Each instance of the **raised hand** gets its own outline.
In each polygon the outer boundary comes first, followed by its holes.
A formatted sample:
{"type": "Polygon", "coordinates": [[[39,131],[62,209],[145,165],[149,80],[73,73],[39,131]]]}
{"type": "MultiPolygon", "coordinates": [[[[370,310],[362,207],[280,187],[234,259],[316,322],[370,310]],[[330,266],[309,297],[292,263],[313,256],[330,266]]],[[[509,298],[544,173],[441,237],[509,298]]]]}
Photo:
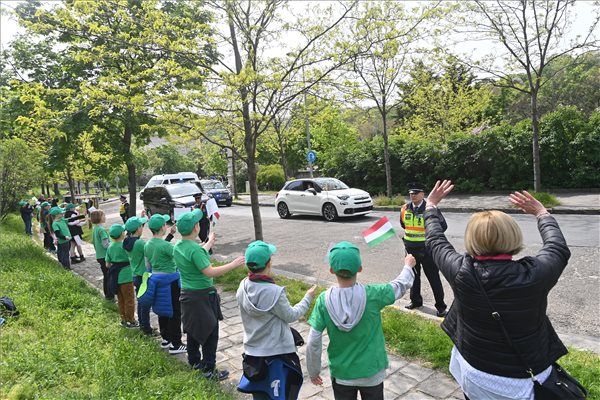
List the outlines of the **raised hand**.
{"type": "Polygon", "coordinates": [[[317,285],[313,285],[311,288],[310,287],[306,293],[307,294],[312,297],[314,298],[317,292],[317,285]]]}
{"type": "Polygon", "coordinates": [[[529,193],[525,190],[521,192],[516,191],[508,196],[511,203],[518,207],[526,213],[532,215],[539,216],[548,213],[547,209],[536,199],[529,193]]]}
{"type": "Polygon", "coordinates": [[[429,194],[427,198],[427,203],[431,205],[436,206],[453,190],[454,186],[450,180],[439,181],[439,179],[429,194]]]}

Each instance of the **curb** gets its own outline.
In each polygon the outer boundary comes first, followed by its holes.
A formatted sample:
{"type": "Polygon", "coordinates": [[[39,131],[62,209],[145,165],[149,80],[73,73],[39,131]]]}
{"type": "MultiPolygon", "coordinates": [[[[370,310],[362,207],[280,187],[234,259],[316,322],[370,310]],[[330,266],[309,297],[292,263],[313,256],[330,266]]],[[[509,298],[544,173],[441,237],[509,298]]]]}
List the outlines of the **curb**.
{"type": "MultiPolygon", "coordinates": [[[[521,210],[514,208],[501,208],[467,207],[440,207],[440,210],[444,212],[463,213],[472,213],[490,210],[496,210],[504,212],[508,214],[522,214],[521,210]]],[[[573,215],[600,215],[600,209],[592,208],[584,208],[580,209],[568,208],[552,208],[547,210],[552,214],[573,215]]],[[[373,211],[387,211],[400,212],[402,207],[395,206],[379,206],[377,207],[373,207],[373,211]]],[[[234,201],[233,204],[243,206],[252,206],[248,203],[239,201],[234,201]]],[[[274,204],[258,202],[260,207],[274,207],[274,204]]]]}

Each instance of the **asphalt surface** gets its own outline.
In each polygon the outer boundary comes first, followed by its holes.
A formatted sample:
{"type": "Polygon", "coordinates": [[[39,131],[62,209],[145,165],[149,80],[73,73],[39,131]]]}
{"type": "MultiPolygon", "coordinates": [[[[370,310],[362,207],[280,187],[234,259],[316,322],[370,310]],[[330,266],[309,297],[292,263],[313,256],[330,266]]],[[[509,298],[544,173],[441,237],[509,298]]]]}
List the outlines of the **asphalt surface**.
{"type": "MultiPolygon", "coordinates": [[[[273,258],[274,268],[286,274],[323,283],[334,283],[334,277],[329,271],[326,259],[328,248],[334,243],[345,240],[355,243],[361,250],[364,268],[359,278],[362,282],[369,283],[385,282],[394,278],[400,271],[403,265],[404,249],[400,238],[403,232],[400,226],[398,212],[376,211],[366,216],[341,219],[337,222],[327,222],[319,217],[295,216],[287,220],[280,219],[274,207],[261,207],[264,238],[279,248],[273,258]],[[367,247],[360,233],[384,215],[391,221],[399,237],[390,239],[374,248],[367,247]]],[[[549,297],[548,314],[558,332],[583,336],[597,343],[600,338],[600,230],[600,215],[555,215],[572,252],[569,264],[549,297]]],[[[250,207],[236,205],[220,209],[221,217],[214,229],[216,234],[215,257],[225,260],[242,255],[248,243],[254,240],[253,222],[250,207]]],[[[515,214],[515,218],[524,232],[525,250],[518,256],[533,255],[541,248],[541,240],[534,217],[515,214]]],[[[448,223],[447,237],[459,252],[464,252],[463,233],[470,214],[446,212],[445,216],[448,223]]],[[[423,312],[434,315],[433,296],[425,277],[422,284],[422,293],[424,300],[423,312]]],[[[108,224],[118,221],[118,202],[110,202],[101,206],[107,214],[108,224]]],[[[452,301],[452,291],[443,278],[446,302],[449,306],[452,301]]],[[[397,305],[403,307],[409,300],[405,298],[399,300],[397,305]]],[[[138,215],[141,208],[138,204],[138,215]]]]}

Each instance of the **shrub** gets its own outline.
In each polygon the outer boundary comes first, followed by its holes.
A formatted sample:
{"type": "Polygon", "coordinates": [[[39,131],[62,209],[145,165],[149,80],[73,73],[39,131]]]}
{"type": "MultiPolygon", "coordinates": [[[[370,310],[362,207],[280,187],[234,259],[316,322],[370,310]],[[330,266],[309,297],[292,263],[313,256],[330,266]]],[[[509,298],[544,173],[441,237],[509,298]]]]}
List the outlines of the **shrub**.
{"type": "Polygon", "coordinates": [[[544,205],[544,207],[548,208],[552,208],[553,207],[561,204],[559,200],[553,195],[549,193],[545,192],[539,192],[529,191],[530,194],[544,205]]]}
{"type": "Polygon", "coordinates": [[[385,196],[385,194],[379,194],[373,198],[373,202],[375,206],[401,206],[405,204],[406,200],[404,196],[402,195],[397,195],[390,198],[390,197],[385,196]]]}
{"type": "Polygon", "coordinates": [[[258,172],[257,177],[257,181],[259,189],[264,190],[279,190],[284,185],[285,181],[285,177],[282,169],[280,165],[274,164],[272,165],[261,166],[258,172]]]}

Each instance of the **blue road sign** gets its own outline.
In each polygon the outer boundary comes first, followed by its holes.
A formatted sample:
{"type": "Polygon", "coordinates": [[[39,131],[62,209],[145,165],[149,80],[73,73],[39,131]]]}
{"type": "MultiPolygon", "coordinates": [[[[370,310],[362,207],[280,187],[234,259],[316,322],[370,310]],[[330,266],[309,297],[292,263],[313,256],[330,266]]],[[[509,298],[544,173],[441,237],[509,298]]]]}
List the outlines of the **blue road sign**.
{"type": "Polygon", "coordinates": [[[308,162],[313,163],[315,162],[317,157],[315,152],[311,150],[311,151],[308,152],[306,157],[308,161],[308,162]]]}

